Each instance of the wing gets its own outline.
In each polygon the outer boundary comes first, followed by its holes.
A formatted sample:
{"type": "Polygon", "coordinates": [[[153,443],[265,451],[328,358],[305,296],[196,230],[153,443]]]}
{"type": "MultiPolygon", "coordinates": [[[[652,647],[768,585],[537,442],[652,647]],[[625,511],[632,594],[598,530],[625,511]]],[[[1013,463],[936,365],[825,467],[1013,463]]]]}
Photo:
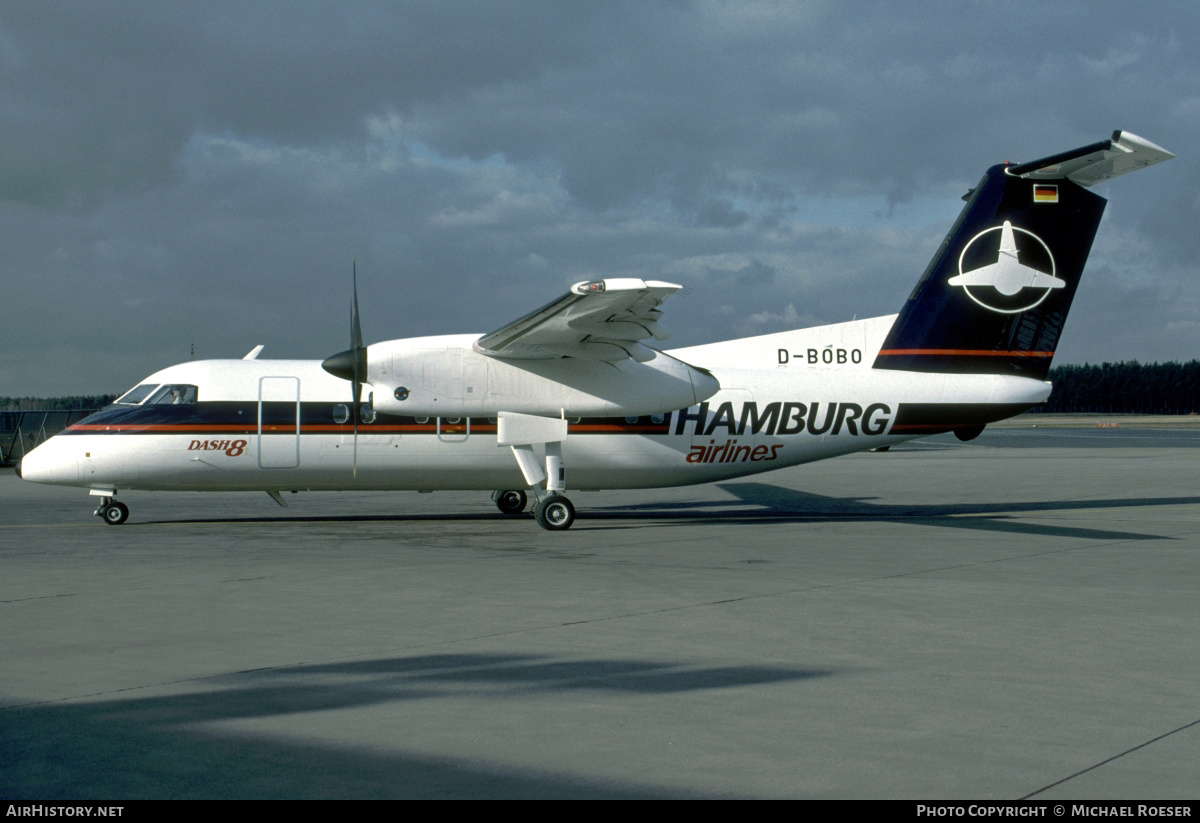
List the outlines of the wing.
{"type": "Polygon", "coordinates": [[[667,333],[659,326],[660,304],[681,286],[665,282],[623,278],[581,282],[574,285],[566,295],[527,315],[478,339],[474,344],[476,351],[489,356],[508,359],[549,359],[563,357],[574,357],[615,362],[631,359],[645,363],[656,356],[656,351],[640,341],[666,339],[667,333]]]}
{"type": "Polygon", "coordinates": [[[1036,180],[1049,180],[1067,178],[1080,185],[1089,186],[1122,174],[1173,158],[1174,155],[1151,142],[1130,133],[1118,130],[1113,133],[1112,138],[1071,151],[1027,163],[1010,166],[1006,169],[1008,174],[1036,180]]]}

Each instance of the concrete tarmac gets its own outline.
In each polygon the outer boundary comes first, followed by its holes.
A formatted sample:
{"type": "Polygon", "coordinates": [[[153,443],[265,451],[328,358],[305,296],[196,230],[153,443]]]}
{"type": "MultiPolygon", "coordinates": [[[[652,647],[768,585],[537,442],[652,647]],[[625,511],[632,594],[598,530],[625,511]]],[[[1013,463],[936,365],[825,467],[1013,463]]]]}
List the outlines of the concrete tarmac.
{"type": "Polygon", "coordinates": [[[264,494],[122,493],[133,514],[124,527],[105,526],[84,491],[36,486],[0,473],[0,797],[8,799],[522,797],[737,797],[987,799],[1196,799],[1200,756],[1200,430],[992,430],[967,445],[946,436],[708,487],[571,494],[581,514],[571,531],[554,534],[497,513],[485,493],[301,493],[281,510],[264,494]]]}

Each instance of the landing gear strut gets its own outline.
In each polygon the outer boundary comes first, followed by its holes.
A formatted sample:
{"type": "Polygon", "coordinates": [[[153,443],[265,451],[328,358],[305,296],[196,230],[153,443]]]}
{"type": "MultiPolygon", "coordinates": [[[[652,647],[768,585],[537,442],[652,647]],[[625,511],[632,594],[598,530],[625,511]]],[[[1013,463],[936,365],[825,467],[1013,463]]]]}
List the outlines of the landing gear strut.
{"type": "Polygon", "coordinates": [[[129,513],[129,509],[125,504],[115,501],[110,497],[103,497],[99,506],[94,513],[97,516],[101,517],[106,524],[111,525],[121,525],[128,519],[129,513]]]}

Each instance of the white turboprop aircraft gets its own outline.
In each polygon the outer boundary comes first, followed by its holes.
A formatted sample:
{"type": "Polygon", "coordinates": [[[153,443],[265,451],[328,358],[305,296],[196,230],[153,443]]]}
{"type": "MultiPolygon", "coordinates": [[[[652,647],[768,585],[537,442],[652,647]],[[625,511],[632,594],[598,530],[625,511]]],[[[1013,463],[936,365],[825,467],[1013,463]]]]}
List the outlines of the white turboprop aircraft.
{"type": "Polygon", "coordinates": [[[966,206],[899,314],[662,352],[648,343],[663,339],[660,305],[679,285],[623,278],[579,283],[560,299],[489,334],[409,338],[363,346],[356,297],[352,304],[351,349],[321,361],[257,360],[260,346],[243,359],[188,362],[159,371],[101,411],[69,427],[26,455],[17,470],[26,481],[84,487],[101,500],[96,513],[113,526],[125,522],[129,508],[114,499],[118,489],[264,491],[283,506],[282,491],[490,489],[500,512],[524,511],[531,489],[537,523],[552,531],[570,528],[576,512],[563,490],[572,489],[645,488],[710,482],[885,446],[946,430],[970,440],[988,423],[1022,412],[1048,398],[1047,372],[1106,201],[1085,187],[1174,156],[1133,134],[1115,132],[1111,139],[1029,163],[993,166],[966,198],[966,206]]]}

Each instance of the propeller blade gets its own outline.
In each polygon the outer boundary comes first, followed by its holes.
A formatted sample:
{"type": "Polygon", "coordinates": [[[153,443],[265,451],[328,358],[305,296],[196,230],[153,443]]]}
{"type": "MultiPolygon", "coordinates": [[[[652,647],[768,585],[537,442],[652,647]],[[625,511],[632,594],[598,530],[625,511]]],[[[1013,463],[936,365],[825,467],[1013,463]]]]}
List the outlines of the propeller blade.
{"type": "Polygon", "coordinates": [[[351,347],[347,350],[328,357],[322,363],[322,369],[333,375],[352,383],[353,449],[353,476],[357,478],[357,442],[361,404],[362,385],[368,375],[367,350],[363,343],[358,304],[357,291],[356,260],[352,269],[351,338],[351,347]]]}
{"type": "Polygon", "coordinates": [[[353,290],[351,324],[351,350],[357,350],[362,348],[363,344],[359,313],[357,294],[356,275],[356,260],[352,264],[352,286],[353,290]]]}
{"type": "Polygon", "coordinates": [[[355,480],[357,476],[357,444],[359,421],[361,414],[361,390],[363,359],[362,354],[364,352],[358,306],[356,272],[356,259],[352,263],[351,350],[353,362],[353,376],[352,385],[353,399],[352,403],[353,425],[353,443],[352,476],[355,480]]]}

